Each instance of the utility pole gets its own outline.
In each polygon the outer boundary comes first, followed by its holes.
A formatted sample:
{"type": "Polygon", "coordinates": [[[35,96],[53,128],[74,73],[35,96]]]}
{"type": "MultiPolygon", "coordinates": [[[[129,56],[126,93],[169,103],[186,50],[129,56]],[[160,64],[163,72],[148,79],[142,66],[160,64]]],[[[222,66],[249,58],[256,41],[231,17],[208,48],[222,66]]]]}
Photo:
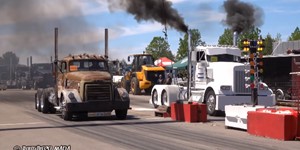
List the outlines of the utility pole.
{"type": "Polygon", "coordinates": [[[10,70],[10,86],[12,82],[12,57],[10,57],[10,68],[9,66],[10,70]]]}

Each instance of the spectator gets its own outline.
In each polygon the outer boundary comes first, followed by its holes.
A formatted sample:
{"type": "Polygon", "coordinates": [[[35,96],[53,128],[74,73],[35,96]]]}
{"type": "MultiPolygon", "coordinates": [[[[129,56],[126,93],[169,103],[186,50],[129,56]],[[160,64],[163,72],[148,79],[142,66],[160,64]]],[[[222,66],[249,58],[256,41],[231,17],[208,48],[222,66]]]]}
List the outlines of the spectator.
{"type": "Polygon", "coordinates": [[[172,84],[172,76],[169,72],[167,75],[167,80],[166,78],[165,84],[169,84],[168,85],[172,84]]]}
{"type": "Polygon", "coordinates": [[[159,84],[163,84],[164,82],[164,80],[161,74],[160,73],[157,83],[159,84]]]}

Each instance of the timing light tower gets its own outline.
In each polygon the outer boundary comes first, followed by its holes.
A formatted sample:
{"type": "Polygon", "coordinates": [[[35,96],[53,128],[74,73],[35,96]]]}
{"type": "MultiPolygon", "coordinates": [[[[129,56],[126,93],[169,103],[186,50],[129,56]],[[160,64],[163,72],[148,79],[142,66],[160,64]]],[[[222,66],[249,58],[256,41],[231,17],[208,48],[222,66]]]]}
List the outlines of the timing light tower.
{"type": "Polygon", "coordinates": [[[247,88],[251,88],[251,100],[254,106],[258,104],[258,94],[257,90],[260,86],[264,86],[261,84],[260,83],[262,79],[263,68],[263,64],[262,60],[263,56],[262,51],[263,51],[265,47],[264,43],[264,39],[255,40],[251,40],[245,39],[243,41],[242,39],[243,49],[244,54],[245,52],[246,65],[249,65],[250,63],[250,68],[245,70],[246,77],[245,78],[246,83],[245,86],[247,88]]]}

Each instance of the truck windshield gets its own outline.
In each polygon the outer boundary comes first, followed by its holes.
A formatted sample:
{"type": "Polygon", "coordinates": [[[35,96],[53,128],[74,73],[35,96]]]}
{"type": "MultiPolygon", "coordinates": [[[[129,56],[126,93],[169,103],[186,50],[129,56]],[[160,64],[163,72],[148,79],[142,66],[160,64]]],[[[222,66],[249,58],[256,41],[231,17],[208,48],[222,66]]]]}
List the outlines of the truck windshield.
{"type": "Polygon", "coordinates": [[[215,55],[207,56],[208,61],[211,62],[240,62],[240,57],[232,55],[226,54],[222,54],[220,55],[215,55]]]}
{"type": "Polygon", "coordinates": [[[70,61],[69,70],[72,71],[108,71],[108,69],[107,62],[98,60],[73,60],[75,61],[70,61]]]}

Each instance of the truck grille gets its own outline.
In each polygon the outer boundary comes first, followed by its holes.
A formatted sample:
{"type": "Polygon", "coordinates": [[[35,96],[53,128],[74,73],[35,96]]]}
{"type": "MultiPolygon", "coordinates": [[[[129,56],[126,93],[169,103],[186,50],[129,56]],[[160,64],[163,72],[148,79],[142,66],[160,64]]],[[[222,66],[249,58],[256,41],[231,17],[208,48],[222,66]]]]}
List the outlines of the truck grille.
{"type": "Polygon", "coordinates": [[[235,93],[240,94],[247,94],[251,93],[251,89],[249,88],[245,88],[246,81],[245,80],[245,74],[244,70],[235,70],[234,75],[234,89],[235,93]]]}
{"type": "Polygon", "coordinates": [[[152,82],[157,83],[159,76],[160,75],[162,75],[163,80],[165,77],[164,71],[145,71],[146,77],[147,80],[152,82]]]}
{"type": "Polygon", "coordinates": [[[85,84],[85,100],[88,101],[107,101],[111,99],[111,85],[109,84],[85,84]]]}

